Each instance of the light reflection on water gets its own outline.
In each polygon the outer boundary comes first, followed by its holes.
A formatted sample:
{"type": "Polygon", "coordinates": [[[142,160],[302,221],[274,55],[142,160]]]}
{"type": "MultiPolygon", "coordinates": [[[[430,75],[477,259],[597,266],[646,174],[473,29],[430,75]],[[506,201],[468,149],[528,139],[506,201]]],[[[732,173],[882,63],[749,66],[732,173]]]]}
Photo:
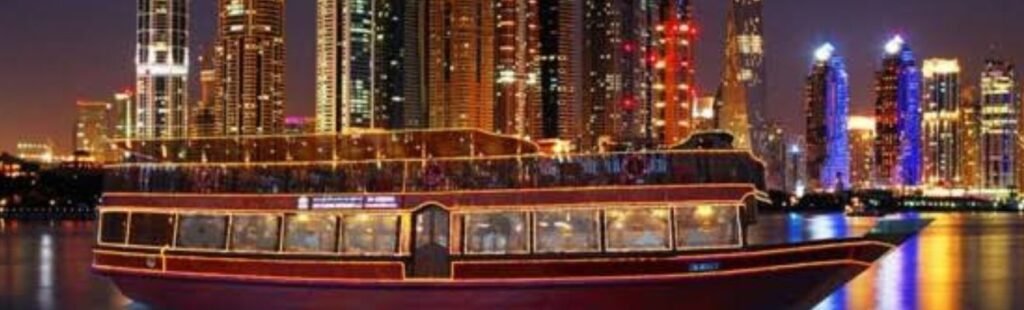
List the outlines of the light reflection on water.
{"type": "MultiPolygon", "coordinates": [[[[936,219],[919,237],[913,238],[818,305],[815,309],[1024,309],[1024,214],[928,214],[920,216],[936,219]]],[[[142,305],[132,303],[117,292],[110,282],[89,272],[90,251],[94,238],[94,225],[89,223],[29,224],[0,221],[0,309],[144,309],[142,305]]],[[[862,235],[874,226],[876,220],[871,218],[846,218],[840,214],[792,215],[765,215],[757,226],[752,229],[749,241],[754,244],[787,243],[858,236],[862,235]]]]}
{"type": "Polygon", "coordinates": [[[911,239],[818,305],[817,309],[1024,309],[1024,239],[1024,214],[928,214],[921,217],[934,218],[934,222],[917,237],[911,239]]]}

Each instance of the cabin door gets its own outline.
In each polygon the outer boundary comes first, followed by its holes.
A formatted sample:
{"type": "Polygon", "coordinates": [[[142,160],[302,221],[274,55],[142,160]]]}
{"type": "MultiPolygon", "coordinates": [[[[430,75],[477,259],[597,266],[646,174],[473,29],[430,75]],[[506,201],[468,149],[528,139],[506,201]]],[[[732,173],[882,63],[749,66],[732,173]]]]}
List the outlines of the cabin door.
{"type": "Polygon", "coordinates": [[[423,278],[449,278],[450,272],[449,236],[450,215],[448,211],[438,206],[429,206],[414,213],[415,228],[413,232],[413,239],[415,243],[413,253],[412,276],[423,278]]]}

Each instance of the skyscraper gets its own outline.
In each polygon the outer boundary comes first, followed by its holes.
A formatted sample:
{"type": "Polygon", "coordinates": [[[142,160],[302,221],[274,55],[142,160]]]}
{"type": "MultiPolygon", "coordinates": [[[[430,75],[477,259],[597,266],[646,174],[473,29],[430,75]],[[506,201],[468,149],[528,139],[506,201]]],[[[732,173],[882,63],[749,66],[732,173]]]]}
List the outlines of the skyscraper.
{"type": "Polygon", "coordinates": [[[317,92],[316,98],[317,132],[340,132],[351,129],[363,129],[376,127],[374,116],[375,108],[375,50],[376,46],[374,0],[317,0],[317,62],[316,66],[317,92]]]}
{"type": "Polygon", "coordinates": [[[847,123],[849,106],[848,76],[842,58],[834,54],[834,47],[827,43],[815,51],[815,62],[807,79],[806,94],[806,146],[807,172],[810,178],[809,187],[818,190],[842,190],[850,188],[850,153],[847,123]]]}
{"type": "Polygon", "coordinates": [[[96,102],[80,101],[76,103],[77,115],[77,119],[74,144],[76,152],[84,152],[90,155],[92,159],[98,162],[104,162],[110,149],[107,144],[109,137],[108,126],[109,128],[109,118],[110,104],[103,102],[96,102]]]}
{"type": "Polygon", "coordinates": [[[185,137],[187,133],[188,115],[188,98],[187,83],[189,68],[189,0],[137,0],[137,27],[135,60],[136,68],[136,93],[135,120],[135,132],[138,138],[170,138],[185,137]]]}
{"type": "Polygon", "coordinates": [[[789,159],[788,148],[789,136],[779,122],[772,122],[766,125],[767,137],[765,152],[761,157],[766,165],[766,182],[768,190],[784,190],[787,183],[787,162],[789,159]]]}
{"type": "Polygon", "coordinates": [[[1019,129],[1020,99],[1017,79],[1014,65],[1006,61],[995,59],[986,60],[985,68],[981,75],[981,104],[980,102],[982,173],[983,186],[988,189],[1016,189],[1017,146],[1019,129]]]}
{"type": "Polygon", "coordinates": [[[648,69],[649,65],[645,56],[650,50],[646,39],[651,31],[647,9],[628,0],[590,0],[585,2],[584,22],[585,50],[584,56],[586,69],[583,106],[581,120],[584,124],[584,144],[593,146],[601,140],[635,144],[646,143],[647,126],[650,113],[646,103],[650,101],[649,80],[651,76],[648,69]]]}
{"type": "Polygon", "coordinates": [[[495,10],[496,25],[495,34],[495,70],[496,74],[495,89],[495,112],[494,117],[495,131],[502,134],[527,135],[527,104],[531,96],[539,96],[539,85],[537,78],[539,67],[538,13],[537,0],[497,0],[495,10]]]}
{"type": "Polygon", "coordinates": [[[218,128],[218,134],[235,135],[256,135],[280,133],[283,129],[285,90],[284,78],[285,68],[285,37],[284,26],[285,0],[219,0],[218,41],[216,60],[216,75],[218,83],[218,102],[215,110],[218,124],[223,124],[223,128],[218,128]]]}
{"type": "Polygon", "coordinates": [[[962,174],[963,155],[961,147],[962,131],[961,125],[960,68],[959,62],[954,59],[926,59],[923,64],[924,88],[923,117],[923,128],[924,132],[923,141],[925,169],[924,183],[931,186],[952,187],[962,185],[962,174]]]}
{"type": "Polygon", "coordinates": [[[192,111],[191,124],[189,131],[189,135],[193,137],[207,137],[216,136],[223,133],[218,130],[224,126],[218,123],[216,109],[218,100],[217,91],[218,84],[216,67],[214,63],[215,55],[215,49],[207,49],[199,59],[199,65],[200,69],[199,76],[200,95],[192,111]]]}
{"type": "Polygon", "coordinates": [[[537,18],[538,32],[537,37],[538,61],[539,69],[537,78],[539,95],[529,97],[526,109],[528,123],[527,128],[529,136],[535,139],[559,139],[577,142],[583,130],[584,123],[578,118],[582,115],[583,67],[583,13],[582,1],[574,0],[538,0],[537,5],[538,13],[537,18]]]}
{"type": "Polygon", "coordinates": [[[874,174],[874,153],[873,148],[874,146],[876,126],[874,117],[862,116],[850,116],[848,122],[848,127],[850,139],[851,158],[850,163],[851,186],[856,189],[864,189],[872,187],[872,183],[875,179],[874,174]]]}
{"type": "Polygon", "coordinates": [[[427,48],[426,78],[427,96],[426,101],[429,111],[429,125],[433,128],[478,128],[486,130],[494,130],[494,34],[495,26],[493,0],[442,0],[426,2],[427,48]]]}
{"type": "Polygon", "coordinates": [[[112,118],[113,125],[109,127],[114,131],[110,133],[111,138],[116,139],[131,139],[136,138],[135,130],[137,129],[136,121],[137,111],[135,105],[133,93],[129,90],[125,90],[114,94],[114,99],[112,109],[112,118]]]}
{"type": "Polygon", "coordinates": [[[899,35],[887,42],[881,71],[876,74],[876,91],[877,97],[875,106],[876,124],[875,157],[877,184],[890,187],[917,186],[922,181],[921,112],[920,108],[921,90],[921,75],[912,51],[899,35]]]}
{"type": "Polygon", "coordinates": [[[421,128],[426,126],[426,108],[423,101],[425,88],[423,84],[422,73],[424,35],[421,20],[426,1],[422,0],[375,0],[374,37],[374,123],[375,127],[392,129],[405,128],[421,128]]]}
{"type": "Polygon", "coordinates": [[[981,152],[981,130],[980,115],[981,111],[977,88],[968,86],[963,88],[961,92],[960,125],[962,132],[961,146],[962,156],[961,172],[962,180],[961,184],[967,188],[981,188],[983,183],[981,177],[982,173],[981,152]]]}
{"type": "Polygon", "coordinates": [[[729,0],[727,12],[727,31],[725,61],[726,66],[722,82],[724,102],[723,113],[736,115],[725,117],[723,124],[725,130],[733,132],[737,139],[738,144],[742,147],[750,146],[755,153],[760,154],[763,150],[766,137],[763,130],[766,120],[763,114],[766,108],[765,68],[764,61],[764,43],[762,15],[763,5],[762,0],[729,0]]]}
{"type": "Polygon", "coordinates": [[[695,125],[693,119],[693,108],[697,96],[694,84],[693,45],[696,33],[692,18],[690,0],[658,0],[650,10],[653,21],[653,30],[650,36],[650,53],[654,55],[651,100],[649,107],[651,118],[649,133],[653,144],[666,146],[683,142],[692,132],[695,125]]]}

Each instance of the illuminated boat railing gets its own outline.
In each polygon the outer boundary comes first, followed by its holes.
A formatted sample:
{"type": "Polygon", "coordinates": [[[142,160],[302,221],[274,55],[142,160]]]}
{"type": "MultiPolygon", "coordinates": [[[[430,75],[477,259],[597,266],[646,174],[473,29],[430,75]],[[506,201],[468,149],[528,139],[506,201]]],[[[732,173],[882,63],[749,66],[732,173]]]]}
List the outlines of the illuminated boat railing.
{"type": "MultiPolygon", "coordinates": [[[[97,241],[100,246],[129,249],[218,253],[227,255],[326,256],[361,258],[408,257],[416,229],[410,212],[351,210],[270,212],[260,211],[205,211],[174,209],[106,208],[101,210],[97,241]]],[[[486,211],[456,211],[452,213],[451,239],[441,241],[454,257],[473,257],[523,255],[585,255],[648,252],[657,253],[742,247],[744,240],[740,218],[741,206],[725,204],[647,204],[602,207],[526,208],[490,209],[486,211]]]]}
{"type": "Polygon", "coordinates": [[[112,142],[119,153],[114,155],[128,162],[229,163],[242,162],[255,163],[345,161],[376,159],[445,158],[535,154],[540,152],[540,147],[535,143],[515,137],[499,135],[477,129],[427,129],[423,130],[369,131],[335,134],[270,135],[159,139],[147,139],[117,140],[112,142]]]}
{"type": "Polygon", "coordinates": [[[751,184],[764,192],[764,164],[745,151],[719,150],[664,150],[647,152],[580,154],[568,156],[530,155],[442,158],[436,159],[388,159],[349,161],[302,161],[209,163],[199,162],[174,162],[170,163],[142,162],[116,164],[107,167],[105,190],[109,192],[202,193],[355,193],[377,192],[383,193],[579,187],[635,185],[730,184],[751,184]]]}

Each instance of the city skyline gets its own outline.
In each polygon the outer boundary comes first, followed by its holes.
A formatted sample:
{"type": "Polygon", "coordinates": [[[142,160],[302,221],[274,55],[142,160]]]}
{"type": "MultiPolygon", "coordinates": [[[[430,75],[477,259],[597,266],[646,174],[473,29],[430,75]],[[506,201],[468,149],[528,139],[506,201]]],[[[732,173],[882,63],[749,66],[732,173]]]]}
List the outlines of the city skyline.
{"type": "MultiPolygon", "coordinates": [[[[870,72],[878,69],[875,59],[881,54],[879,42],[892,33],[902,33],[913,41],[919,57],[956,57],[964,60],[964,83],[976,84],[981,61],[989,52],[989,45],[1014,25],[1005,13],[1023,5],[1010,3],[979,4],[972,6],[979,12],[988,12],[991,16],[976,23],[978,35],[969,37],[978,44],[941,44],[949,38],[941,33],[916,30],[939,27],[931,23],[913,20],[919,15],[914,10],[952,12],[961,7],[959,3],[936,3],[925,9],[908,10],[908,4],[893,4],[890,12],[882,12],[882,24],[835,30],[837,26],[821,23],[822,27],[808,27],[797,24],[795,34],[788,34],[777,30],[783,27],[793,28],[793,22],[785,15],[819,11],[802,22],[832,16],[822,8],[836,9],[849,5],[842,3],[805,3],[795,10],[792,4],[768,2],[765,6],[769,92],[769,105],[778,107],[765,112],[769,118],[779,118],[789,132],[799,132],[803,125],[799,117],[791,117],[801,104],[801,73],[808,64],[808,56],[821,37],[833,42],[849,55],[851,76],[852,114],[862,114],[870,108],[871,90],[865,84],[872,79],[870,72]],[[902,10],[907,21],[890,20],[894,15],[902,10]],[[794,41],[804,44],[797,50],[785,43],[794,41]],[[872,40],[863,44],[850,44],[868,37],[872,40]],[[800,34],[809,31],[819,33],[815,35],[800,34]],[[957,52],[966,48],[972,52],[957,52]],[[800,65],[791,68],[787,63],[800,65]]],[[[0,150],[11,151],[16,140],[54,138],[63,150],[68,150],[70,142],[60,138],[70,135],[67,124],[74,118],[73,103],[79,99],[109,101],[114,92],[130,88],[134,67],[115,56],[131,58],[133,41],[123,33],[133,34],[134,7],[112,8],[116,14],[96,8],[84,8],[77,16],[61,15],[52,24],[74,23],[90,17],[89,12],[124,17],[120,23],[109,22],[117,18],[107,18],[91,29],[103,30],[100,36],[86,36],[94,49],[104,49],[100,52],[85,53],[85,57],[96,57],[97,61],[68,63],[64,60],[55,63],[72,66],[60,78],[74,78],[50,84],[52,89],[43,92],[39,87],[23,83],[42,79],[21,63],[5,66],[27,73],[11,77],[24,79],[0,84],[0,108],[19,107],[19,113],[12,113],[20,119],[34,120],[25,124],[7,118],[0,136],[0,150]],[[110,66],[97,65],[115,63],[110,66]]],[[[314,32],[313,4],[293,2],[288,8],[289,65],[287,115],[313,115],[313,68],[314,32]]],[[[722,48],[724,21],[724,3],[696,2],[697,28],[701,29],[697,41],[697,74],[700,95],[707,96],[716,85],[720,73],[722,48]]],[[[209,46],[214,33],[212,25],[216,23],[214,3],[195,1],[192,8],[191,73],[198,72],[195,56],[201,51],[197,46],[209,46]]],[[[1024,54],[1019,42],[1007,42],[997,54],[1012,61],[1024,54]]],[[[20,59],[28,57],[19,49],[3,49],[0,55],[11,54],[4,59],[20,59]]],[[[21,7],[31,10],[34,4],[21,2],[0,5],[14,7],[0,11],[11,12],[21,7]]],[[[44,72],[52,66],[32,58],[25,61],[44,72]]],[[[189,76],[192,98],[199,87],[193,86],[199,76],[189,76]]],[[[51,32],[42,27],[34,32],[45,38],[51,32]]],[[[958,14],[964,19],[981,18],[973,14],[958,14]]],[[[46,54],[46,45],[39,45],[40,57],[46,54]]],[[[866,7],[878,7],[878,3],[867,1],[866,7]]],[[[866,10],[858,7],[854,12],[866,10]]]]}

